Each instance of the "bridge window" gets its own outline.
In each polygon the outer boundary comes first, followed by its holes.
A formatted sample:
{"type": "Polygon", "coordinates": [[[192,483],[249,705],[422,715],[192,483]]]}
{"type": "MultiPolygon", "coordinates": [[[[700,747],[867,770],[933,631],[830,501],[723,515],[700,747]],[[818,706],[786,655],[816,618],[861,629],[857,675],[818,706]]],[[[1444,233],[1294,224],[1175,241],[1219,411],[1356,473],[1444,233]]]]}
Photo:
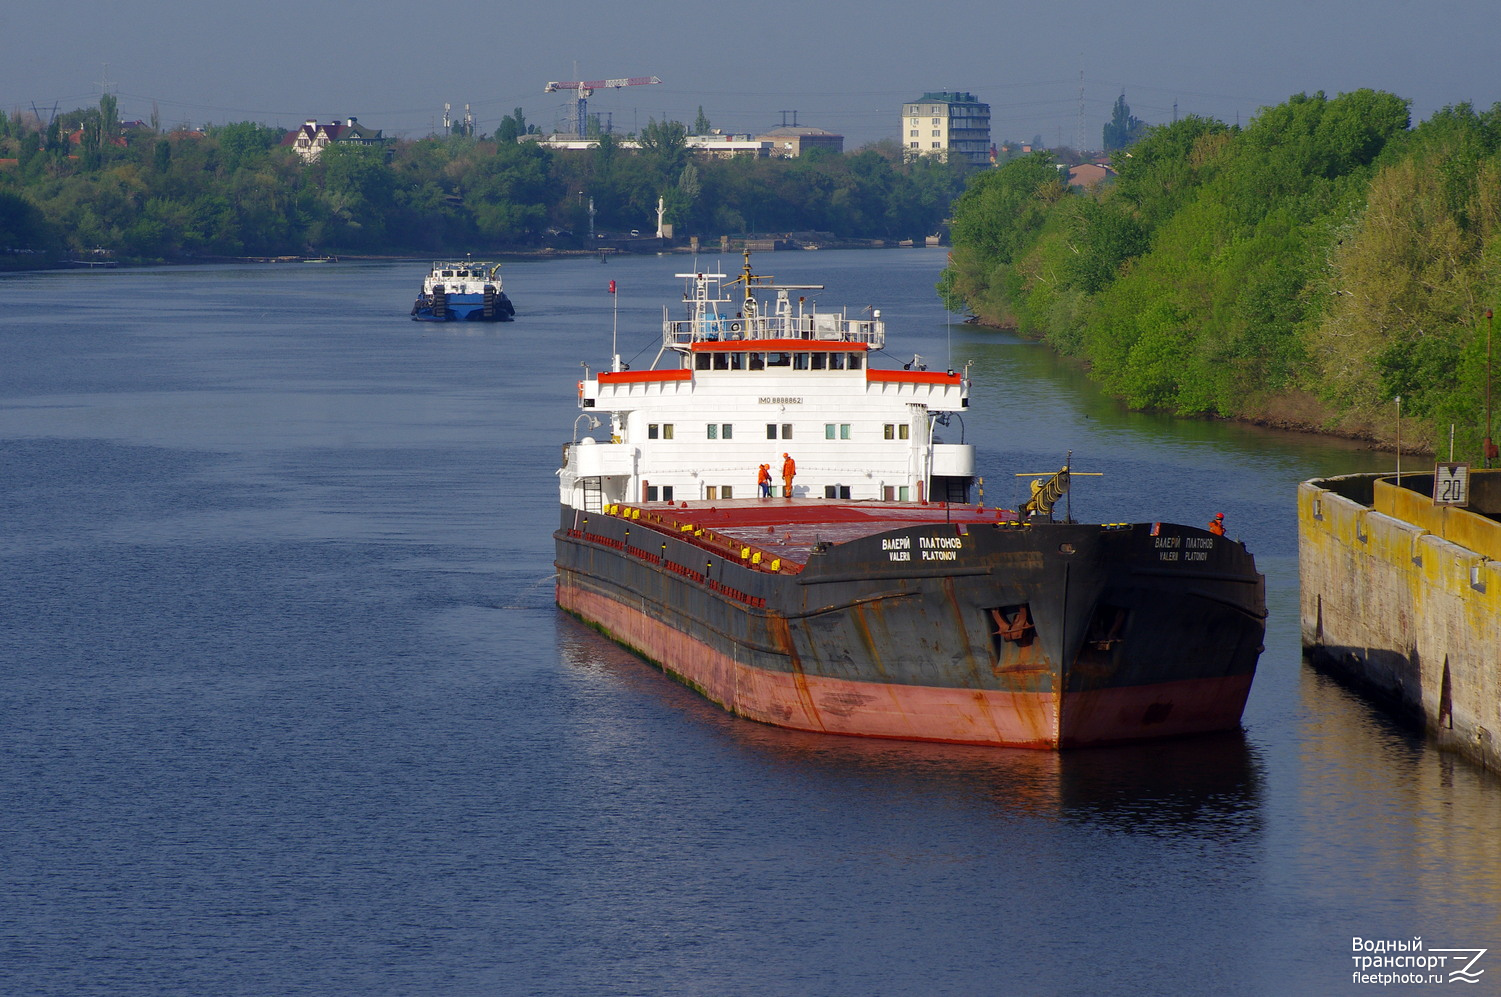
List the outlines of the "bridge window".
{"type": "Polygon", "coordinates": [[[805,370],[809,369],[810,363],[810,358],[808,353],[795,353],[793,367],[797,370],[805,370]]]}

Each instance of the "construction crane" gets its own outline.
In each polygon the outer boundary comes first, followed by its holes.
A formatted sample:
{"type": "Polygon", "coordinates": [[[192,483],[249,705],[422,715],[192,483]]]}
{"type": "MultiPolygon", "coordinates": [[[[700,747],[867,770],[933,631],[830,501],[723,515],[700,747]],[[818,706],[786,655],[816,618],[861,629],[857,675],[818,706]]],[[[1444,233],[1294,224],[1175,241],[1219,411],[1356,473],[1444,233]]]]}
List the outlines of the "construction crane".
{"type": "Polygon", "coordinates": [[[570,91],[575,94],[575,109],[573,120],[578,138],[583,139],[587,137],[587,99],[598,89],[657,84],[664,82],[655,76],[591,81],[548,82],[543,93],[570,91]]]}

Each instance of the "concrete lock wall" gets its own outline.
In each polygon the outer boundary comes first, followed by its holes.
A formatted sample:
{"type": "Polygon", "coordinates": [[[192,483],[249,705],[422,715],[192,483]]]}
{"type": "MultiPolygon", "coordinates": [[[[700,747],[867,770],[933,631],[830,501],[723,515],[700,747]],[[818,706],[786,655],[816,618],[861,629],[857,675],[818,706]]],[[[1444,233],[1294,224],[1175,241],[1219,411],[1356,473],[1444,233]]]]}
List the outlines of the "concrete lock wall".
{"type": "Polygon", "coordinates": [[[1306,654],[1315,665],[1345,678],[1413,721],[1420,722],[1441,747],[1458,752],[1501,772],[1501,561],[1501,525],[1475,512],[1433,505],[1428,496],[1368,474],[1302,482],[1298,494],[1302,640],[1306,654]]]}

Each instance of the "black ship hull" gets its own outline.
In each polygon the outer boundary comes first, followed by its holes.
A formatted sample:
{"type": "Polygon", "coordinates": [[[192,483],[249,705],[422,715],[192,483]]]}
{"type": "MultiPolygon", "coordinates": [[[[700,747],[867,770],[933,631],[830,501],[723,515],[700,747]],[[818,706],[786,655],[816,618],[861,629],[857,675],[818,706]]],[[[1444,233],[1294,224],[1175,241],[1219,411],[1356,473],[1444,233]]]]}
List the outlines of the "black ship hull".
{"type": "Polygon", "coordinates": [[[1265,623],[1264,583],[1243,545],[1192,527],[1157,524],[922,523],[811,549],[804,564],[783,563],[751,545],[683,527],[681,522],[631,510],[585,513],[564,507],[557,539],[557,602],[564,608],[737,715],[792,728],[854,735],[1039,748],[1066,748],[1237,728],[1262,646],[1265,623]]]}

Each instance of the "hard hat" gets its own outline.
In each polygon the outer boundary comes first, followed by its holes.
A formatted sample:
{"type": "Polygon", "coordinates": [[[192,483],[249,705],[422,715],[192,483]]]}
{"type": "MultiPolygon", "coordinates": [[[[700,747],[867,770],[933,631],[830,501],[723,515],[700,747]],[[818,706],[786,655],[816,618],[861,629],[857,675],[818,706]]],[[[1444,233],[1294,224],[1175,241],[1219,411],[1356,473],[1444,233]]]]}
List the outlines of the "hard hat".
{"type": "Polygon", "coordinates": [[[1217,513],[1215,517],[1216,520],[1220,520],[1224,518],[1224,513],[1217,513]]]}

